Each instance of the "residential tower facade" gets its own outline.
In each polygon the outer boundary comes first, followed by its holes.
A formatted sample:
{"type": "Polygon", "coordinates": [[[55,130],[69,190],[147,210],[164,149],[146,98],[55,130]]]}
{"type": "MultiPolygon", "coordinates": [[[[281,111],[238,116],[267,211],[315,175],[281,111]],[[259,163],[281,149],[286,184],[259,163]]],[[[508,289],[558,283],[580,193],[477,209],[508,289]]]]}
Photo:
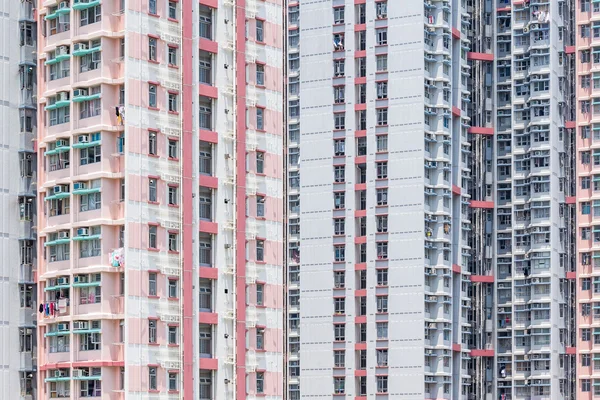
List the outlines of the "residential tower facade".
{"type": "Polygon", "coordinates": [[[275,399],[283,393],[283,340],[282,129],[282,4],[277,2],[237,1],[108,1],[74,0],[44,2],[38,10],[39,50],[38,104],[41,110],[38,133],[40,151],[38,205],[39,259],[37,267],[38,296],[41,306],[38,321],[38,392],[41,397],[128,399],[158,398],[237,398],[267,395],[275,399]]]}

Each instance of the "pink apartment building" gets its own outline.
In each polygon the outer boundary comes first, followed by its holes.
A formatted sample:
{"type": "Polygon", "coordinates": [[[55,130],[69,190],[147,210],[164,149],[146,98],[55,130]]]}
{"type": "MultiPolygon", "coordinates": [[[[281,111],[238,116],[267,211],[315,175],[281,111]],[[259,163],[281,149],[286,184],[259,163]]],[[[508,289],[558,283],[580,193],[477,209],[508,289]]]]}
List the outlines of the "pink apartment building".
{"type": "Polygon", "coordinates": [[[79,0],[63,1],[49,0],[38,4],[38,107],[39,111],[38,224],[38,398],[165,399],[280,398],[283,392],[283,131],[282,0],[79,0]]]}

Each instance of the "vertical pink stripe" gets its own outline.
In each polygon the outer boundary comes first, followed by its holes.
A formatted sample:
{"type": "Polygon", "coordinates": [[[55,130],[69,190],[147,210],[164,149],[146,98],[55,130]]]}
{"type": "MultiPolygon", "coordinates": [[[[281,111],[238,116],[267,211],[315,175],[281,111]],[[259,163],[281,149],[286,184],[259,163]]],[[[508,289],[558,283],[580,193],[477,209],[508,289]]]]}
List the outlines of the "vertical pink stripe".
{"type": "Polygon", "coordinates": [[[236,155],[237,165],[236,199],[237,203],[236,218],[236,288],[238,292],[236,310],[236,341],[236,379],[237,383],[236,392],[236,400],[246,400],[246,370],[245,366],[246,330],[245,314],[246,308],[244,292],[246,283],[245,273],[246,261],[245,257],[246,227],[245,205],[246,197],[246,167],[245,163],[246,155],[246,89],[245,36],[246,21],[245,10],[245,0],[237,0],[236,4],[238,9],[236,13],[236,50],[238,55],[236,59],[237,117],[236,135],[237,143],[236,155]]]}
{"type": "MultiPolygon", "coordinates": [[[[182,39],[182,78],[183,82],[182,99],[182,118],[183,126],[182,149],[182,199],[188,199],[188,201],[182,201],[182,217],[183,223],[182,232],[183,270],[183,297],[182,301],[183,311],[183,326],[184,332],[194,332],[193,307],[193,237],[194,233],[193,226],[193,204],[189,200],[193,198],[193,152],[194,128],[192,124],[193,118],[193,87],[194,89],[192,54],[196,50],[193,45],[192,33],[193,21],[193,0],[182,0],[182,22],[183,26],[182,39]]],[[[184,348],[183,355],[183,397],[191,400],[194,396],[194,370],[193,335],[184,335],[182,339],[184,348]]]]}

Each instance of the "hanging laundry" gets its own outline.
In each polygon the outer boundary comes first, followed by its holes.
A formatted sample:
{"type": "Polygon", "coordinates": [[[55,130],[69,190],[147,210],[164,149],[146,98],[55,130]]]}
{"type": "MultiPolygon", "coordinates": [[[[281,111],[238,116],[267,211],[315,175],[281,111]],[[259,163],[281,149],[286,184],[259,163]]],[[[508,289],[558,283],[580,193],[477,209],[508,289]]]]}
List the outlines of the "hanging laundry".
{"type": "Polygon", "coordinates": [[[39,313],[43,313],[44,311],[44,304],[42,303],[40,303],[39,308],[39,313]]]}
{"type": "Polygon", "coordinates": [[[50,312],[50,313],[53,317],[55,314],[55,312],[54,303],[51,302],[49,306],[50,312]]]}
{"type": "Polygon", "coordinates": [[[118,106],[114,108],[116,109],[115,110],[117,119],[117,123],[118,125],[122,125],[122,118],[121,116],[119,107],[118,106]]]}

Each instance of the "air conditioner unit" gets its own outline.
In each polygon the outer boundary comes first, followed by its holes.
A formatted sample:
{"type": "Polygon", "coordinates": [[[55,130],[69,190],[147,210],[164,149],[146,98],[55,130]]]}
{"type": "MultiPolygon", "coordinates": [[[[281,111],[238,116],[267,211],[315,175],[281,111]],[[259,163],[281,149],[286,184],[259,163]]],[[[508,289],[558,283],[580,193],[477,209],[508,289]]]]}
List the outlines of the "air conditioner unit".
{"type": "Polygon", "coordinates": [[[68,277],[61,277],[57,278],[57,284],[60,285],[65,285],[69,283],[69,281],[68,277]]]}
{"type": "Polygon", "coordinates": [[[86,89],[75,89],[73,92],[74,97],[88,96],[88,90],[86,89]]]}
{"type": "Polygon", "coordinates": [[[68,323],[59,323],[57,326],[57,330],[60,331],[67,331],[69,330],[69,326],[68,323]]]}
{"type": "Polygon", "coordinates": [[[498,309],[499,314],[500,313],[504,313],[505,312],[505,308],[502,307],[498,309]]]}
{"type": "Polygon", "coordinates": [[[73,184],[73,189],[75,190],[79,190],[86,189],[87,185],[87,183],[85,182],[77,182],[73,184]]]}
{"type": "Polygon", "coordinates": [[[539,283],[539,278],[532,278],[531,282],[534,283],[539,283]]]}
{"type": "Polygon", "coordinates": [[[61,185],[58,185],[53,187],[53,193],[56,194],[66,192],[64,189],[65,188],[61,185]]]}
{"type": "Polygon", "coordinates": [[[54,373],[54,377],[56,377],[57,378],[66,376],[66,375],[65,371],[61,370],[55,370],[54,373]]]}
{"type": "Polygon", "coordinates": [[[65,9],[69,7],[69,3],[66,1],[64,1],[59,3],[58,9],[65,9]]]}
{"type": "Polygon", "coordinates": [[[223,246],[227,249],[230,249],[231,248],[231,244],[226,244],[223,246]]]}
{"type": "Polygon", "coordinates": [[[66,140],[57,140],[55,143],[56,147],[67,147],[69,146],[69,142],[66,140]]]}
{"type": "Polygon", "coordinates": [[[66,46],[58,46],[55,53],[58,57],[58,55],[63,55],[68,54],[68,47],[66,46]]]}
{"type": "Polygon", "coordinates": [[[86,275],[77,275],[79,276],[74,276],[73,281],[75,283],[87,283],[88,281],[88,276],[86,275]]]}
{"type": "Polygon", "coordinates": [[[89,228],[78,228],[77,231],[77,235],[80,236],[89,236],[89,228]]]}
{"type": "Polygon", "coordinates": [[[83,330],[88,329],[88,322],[86,321],[74,321],[73,324],[73,330],[83,330]]]}
{"type": "Polygon", "coordinates": [[[88,49],[88,47],[87,43],[75,43],[73,47],[74,52],[75,51],[86,50],[88,49]]]}
{"type": "Polygon", "coordinates": [[[82,135],[78,136],[78,143],[88,143],[89,141],[89,135],[82,135]]]}
{"type": "Polygon", "coordinates": [[[430,329],[435,329],[437,328],[437,324],[435,323],[429,323],[428,326],[430,329]]]}
{"type": "Polygon", "coordinates": [[[72,372],[72,377],[77,378],[82,377],[83,375],[83,370],[77,369],[73,369],[72,372]]]}
{"type": "Polygon", "coordinates": [[[59,101],[68,101],[69,99],[69,93],[67,92],[60,92],[59,95],[59,101]]]}

